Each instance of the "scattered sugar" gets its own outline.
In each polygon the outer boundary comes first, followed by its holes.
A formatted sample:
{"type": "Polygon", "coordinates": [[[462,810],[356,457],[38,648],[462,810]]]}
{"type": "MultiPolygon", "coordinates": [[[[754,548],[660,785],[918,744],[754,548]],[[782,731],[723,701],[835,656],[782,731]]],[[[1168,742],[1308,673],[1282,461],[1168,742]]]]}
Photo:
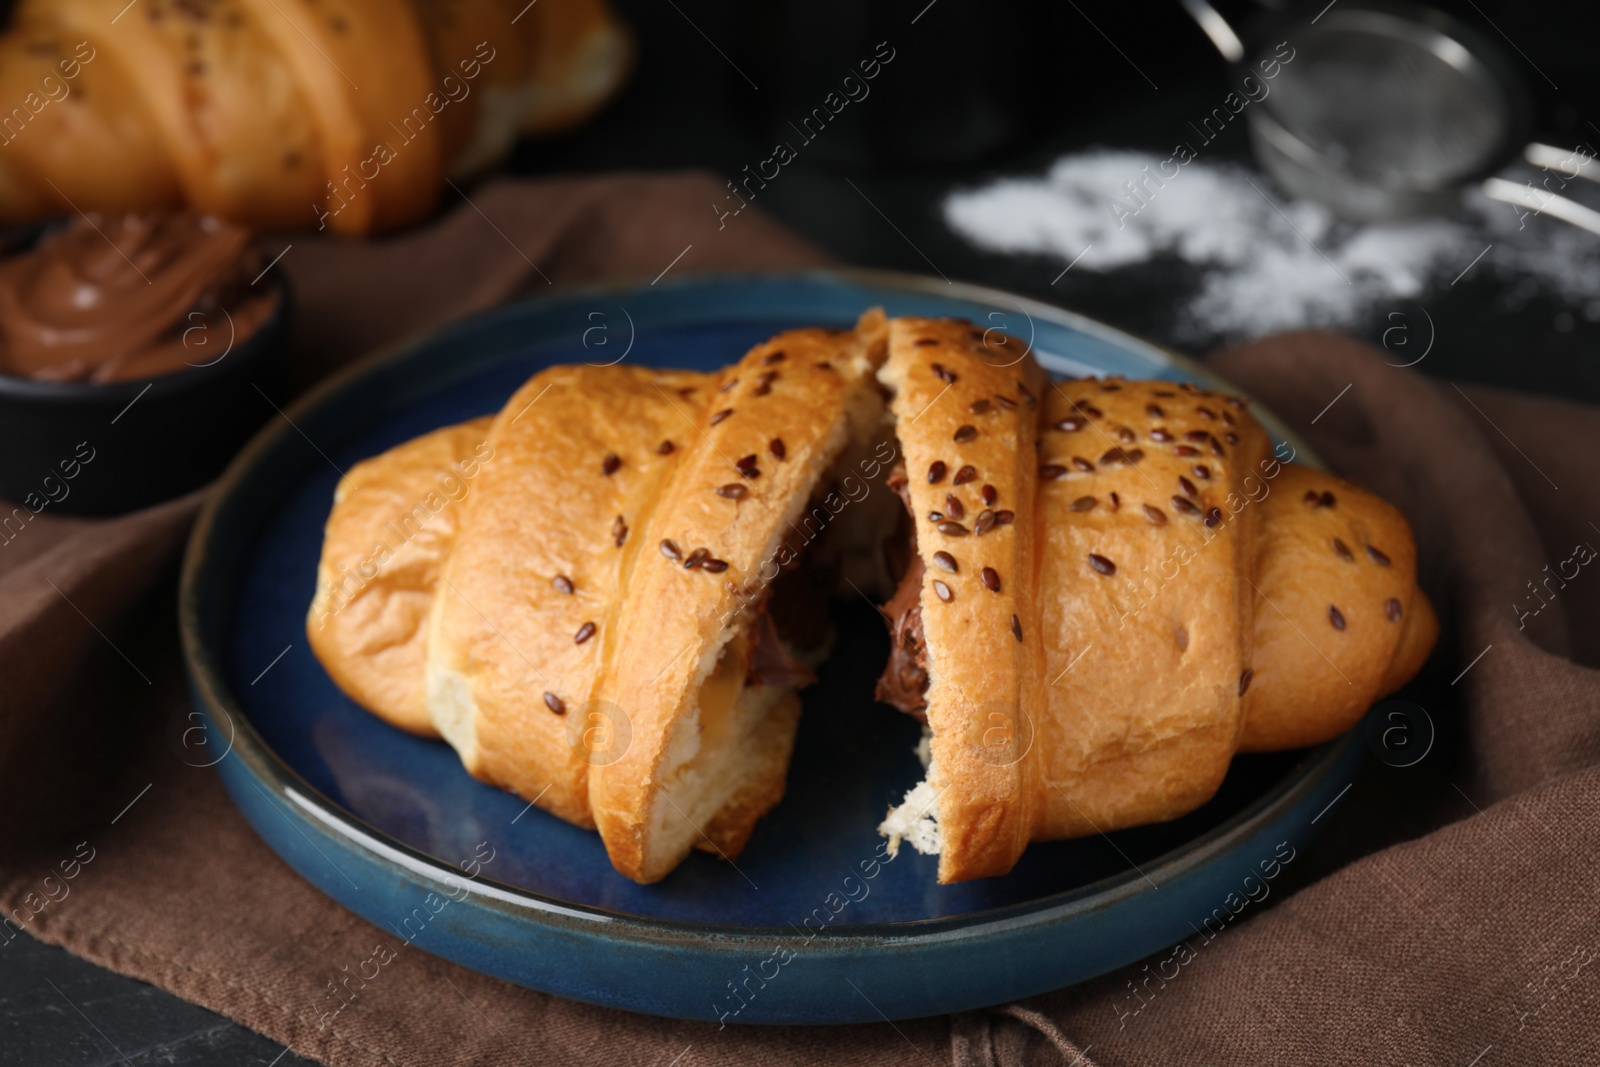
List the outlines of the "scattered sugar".
{"type": "Polygon", "coordinates": [[[1522,302],[1543,289],[1591,312],[1600,283],[1600,239],[1553,219],[1529,218],[1520,227],[1516,209],[1466,193],[1460,217],[1357,226],[1340,221],[1318,203],[1286,200],[1262,175],[1239,165],[1194,160],[1179,167],[1163,157],[1136,152],[1104,150],[1063,157],[1042,177],[1004,179],[950,195],[943,206],[946,222],[978,247],[1005,253],[1042,255],[1077,264],[1074,270],[1111,271],[1167,257],[1202,266],[1201,283],[1180,310],[1176,329],[1184,339],[1241,338],[1299,326],[1351,326],[1382,302],[1415,298],[1450,283],[1492,242],[1492,252],[1474,267],[1510,283],[1525,281],[1522,302]]]}

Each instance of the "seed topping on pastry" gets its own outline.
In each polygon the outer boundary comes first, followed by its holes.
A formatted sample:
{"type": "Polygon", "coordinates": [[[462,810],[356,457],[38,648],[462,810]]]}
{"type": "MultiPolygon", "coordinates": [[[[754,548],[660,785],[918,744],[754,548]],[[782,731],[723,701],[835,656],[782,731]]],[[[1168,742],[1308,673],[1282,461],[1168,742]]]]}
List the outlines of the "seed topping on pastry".
{"type": "Polygon", "coordinates": [[[951,573],[957,573],[959,569],[957,562],[953,556],[949,553],[941,550],[934,553],[932,557],[933,562],[942,569],[951,573]]]}
{"type": "Polygon", "coordinates": [[[1390,566],[1391,562],[1390,557],[1382,551],[1371,545],[1366,545],[1366,553],[1376,562],[1380,565],[1385,567],[1390,566]]]}
{"type": "Polygon", "coordinates": [[[672,454],[675,450],[675,446],[671,440],[664,440],[656,447],[656,453],[663,456],[672,454]]]}
{"type": "Polygon", "coordinates": [[[933,589],[940,600],[948,603],[954,599],[954,593],[946,583],[941,580],[935,579],[932,583],[933,589]]]}
{"type": "Polygon", "coordinates": [[[719,411],[713,414],[708,421],[708,426],[715,426],[733,414],[733,409],[727,408],[719,411]]]}
{"type": "Polygon", "coordinates": [[[1346,621],[1342,612],[1335,606],[1330,606],[1328,614],[1330,622],[1335,629],[1341,631],[1345,630],[1346,626],[1346,621]]]}
{"type": "Polygon", "coordinates": [[[975,480],[978,475],[973,465],[968,464],[960,468],[955,475],[953,479],[953,484],[959,486],[975,480]]]}
{"type": "Polygon", "coordinates": [[[557,574],[552,580],[553,587],[559,592],[569,595],[573,594],[575,590],[574,585],[568,576],[557,574]]]}
{"type": "Polygon", "coordinates": [[[629,530],[623,516],[617,515],[612,526],[611,533],[616,547],[622,547],[624,543],[629,530]]]}
{"type": "Polygon", "coordinates": [[[1088,561],[1093,569],[1104,576],[1110,576],[1115,574],[1117,569],[1115,563],[1107,557],[1091,552],[1088,556],[1088,561]]]}
{"type": "Polygon", "coordinates": [[[944,462],[935,460],[931,463],[927,475],[928,484],[936,484],[944,478],[948,468],[944,462]]]}
{"type": "Polygon", "coordinates": [[[554,694],[546,691],[543,695],[543,700],[550,711],[559,716],[565,714],[566,709],[562,700],[554,694]]]}
{"type": "Polygon", "coordinates": [[[997,593],[1001,591],[1001,582],[997,571],[992,567],[985,566],[980,573],[981,580],[985,587],[991,591],[997,593]]]}
{"type": "Polygon", "coordinates": [[[595,633],[597,628],[594,622],[586,620],[574,635],[574,644],[582,644],[589,640],[595,633]]]}
{"type": "Polygon", "coordinates": [[[610,453],[605,456],[601,465],[602,475],[609,476],[615,473],[622,466],[622,460],[616,453],[610,453]]]}

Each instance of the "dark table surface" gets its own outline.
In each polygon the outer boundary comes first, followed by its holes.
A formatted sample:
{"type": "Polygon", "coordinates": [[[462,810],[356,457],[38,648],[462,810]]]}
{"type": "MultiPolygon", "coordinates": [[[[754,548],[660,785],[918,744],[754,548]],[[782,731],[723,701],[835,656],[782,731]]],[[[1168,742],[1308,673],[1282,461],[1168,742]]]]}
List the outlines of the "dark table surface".
{"type": "MultiPolygon", "coordinates": [[[[1023,2],[772,3],[756,14],[722,0],[623,0],[618,4],[643,43],[631,85],[595,123],[560,139],[520,145],[507,169],[529,175],[636,169],[704,169],[730,179],[770,154],[777,120],[804,111],[881,39],[892,43],[904,85],[854,125],[829,131],[761,191],[757,203],[843,262],[979,282],[1055,303],[1197,355],[1211,345],[1177,333],[1171,309],[1199,284],[1199,270],[1181,263],[1145,265],[1108,273],[1073,272],[1054,285],[1062,264],[1051,259],[989,255],[966,243],[943,224],[937,207],[947,192],[1001,174],[1037,174],[1062,153],[1098,146],[1166,152],[1189,118],[1208,111],[1228,85],[1228,70],[1175,4],[1125,5],[1089,0],[1062,6],[1023,2]]],[[[0,958],[0,1065],[259,1064],[281,1067],[309,1063],[281,1045],[139,981],[123,978],[23,935],[0,958]]],[[[1423,373],[1600,402],[1600,325],[1550,295],[1524,292],[1508,300],[1503,280],[1483,271],[1448,289],[1419,296],[1438,332],[1423,373]]],[[[1554,143],[1574,144],[1600,115],[1600,69],[1585,62],[1590,14],[1510,2],[1456,3],[1459,17],[1510,42],[1536,99],[1539,132],[1554,143]]],[[[1374,763],[1375,794],[1441,789],[1461,741],[1444,730],[1437,758],[1407,776],[1374,763]]],[[[1348,331],[1377,343],[1397,304],[1376,306],[1348,331]]],[[[1248,144],[1237,126],[1207,150],[1218,158],[1248,161],[1248,144]]],[[[1363,834],[1373,825],[1353,803],[1331,835],[1363,834]]],[[[1397,825],[1389,809],[1388,838],[1427,832],[1429,825],[1397,825]]]]}

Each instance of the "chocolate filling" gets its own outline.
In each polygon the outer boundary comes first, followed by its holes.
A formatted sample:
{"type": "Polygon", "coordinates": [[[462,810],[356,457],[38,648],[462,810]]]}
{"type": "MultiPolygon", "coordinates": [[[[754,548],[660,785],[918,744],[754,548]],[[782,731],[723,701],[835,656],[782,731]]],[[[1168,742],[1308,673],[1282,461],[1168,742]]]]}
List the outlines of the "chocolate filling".
{"type": "Polygon", "coordinates": [[[834,583],[830,579],[828,562],[815,553],[789,545],[789,551],[779,556],[790,560],[772,582],[757,608],[751,632],[752,645],[746,673],[747,684],[785,686],[802,689],[818,679],[813,669],[789,650],[813,651],[822,649],[829,637],[828,594],[834,583]]]}
{"type": "MultiPolygon", "coordinates": [[[[876,686],[875,698],[926,723],[927,655],[921,618],[920,595],[925,566],[914,550],[914,529],[906,522],[898,536],[908,558],[903,576],[894,595],[883,609],[889,624],[891,644],[888,662],[876,686]]],[[[914,515],[908,489],[908,478],[902,462],[890,472],[886,484],[902,498],[908,515],[914,515]]]]}

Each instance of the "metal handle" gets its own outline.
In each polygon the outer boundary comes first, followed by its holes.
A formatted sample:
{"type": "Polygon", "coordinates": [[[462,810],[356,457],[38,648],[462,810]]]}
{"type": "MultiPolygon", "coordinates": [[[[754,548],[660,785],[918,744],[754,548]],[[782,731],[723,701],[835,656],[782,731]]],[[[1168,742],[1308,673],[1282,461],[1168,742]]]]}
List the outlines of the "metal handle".
{"type": "Polygon", "coordinates": [[[1588,173],[1582,172],[1582,167],[1596,158],[1591,154],[1585,153],[1582,162],[1578,162],[1570,174],[1566,173],[1567,167],[1572,160],[1579,156],[1579,149],[1568,150],[1554,146],[1535,142],[1527,145],[1524,150],[1524,157],[1528,163],[1546,169],[1555,170],[1568,178],[1583,177],[1600,183],[1600,167],[1588,173]]]}
{"type": "Polygon", "coordinates": [[[1224,17],[1206,0],[1180,0],[1183,7],[1229,63],[1239,63],[1244,57],[1244,47],[1241,40],[1224,17]]]}
{"type": "Polygon", "coordinates": [[[1527,186],[1499,178],[1489,178],[1482,184],[1482,192],[1491,199],[1531,209],[1537,214],[1548,214],[1600,236],[1600,213],[1569,198],[1554,193],[1545,193],[1527,186]]]}

